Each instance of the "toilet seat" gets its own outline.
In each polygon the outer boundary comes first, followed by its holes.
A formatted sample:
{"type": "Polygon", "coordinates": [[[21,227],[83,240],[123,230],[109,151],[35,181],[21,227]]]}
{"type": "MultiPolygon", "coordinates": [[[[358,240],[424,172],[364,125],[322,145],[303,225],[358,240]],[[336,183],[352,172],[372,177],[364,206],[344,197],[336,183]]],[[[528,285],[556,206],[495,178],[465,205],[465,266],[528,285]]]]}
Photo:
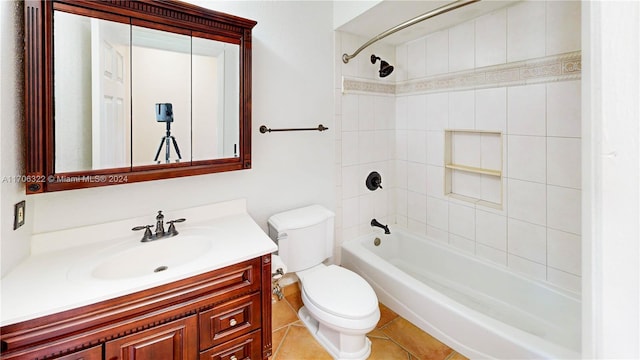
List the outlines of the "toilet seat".
{"type": "Polygon", "coordinates": [[[302,281],[302,290],[305,294],[307,299],[318,309],[335,316],[345,319],[364,319],[369,317],[378,311],[378,306],[377,297],[374,291],[368,283],[361,277],[357,274],[347,269],[334,265],[330,265],[316,270],[306,275],[302,281]]]}

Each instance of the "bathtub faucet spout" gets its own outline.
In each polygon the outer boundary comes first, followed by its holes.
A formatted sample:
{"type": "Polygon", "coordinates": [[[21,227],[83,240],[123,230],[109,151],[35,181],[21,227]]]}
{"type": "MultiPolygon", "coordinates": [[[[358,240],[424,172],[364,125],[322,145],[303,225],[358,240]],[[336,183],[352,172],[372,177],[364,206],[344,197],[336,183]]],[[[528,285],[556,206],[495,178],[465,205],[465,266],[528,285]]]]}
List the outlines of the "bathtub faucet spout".
{"type": "Polygon", "coordinates": [[[371,220],[371,226],[374,227],[379,227],[385,230],[385,234],[390,234],[390,229],[389,231],[388,225],[384,225],[379,222],[378,222],[375,218],[371,220]]]}

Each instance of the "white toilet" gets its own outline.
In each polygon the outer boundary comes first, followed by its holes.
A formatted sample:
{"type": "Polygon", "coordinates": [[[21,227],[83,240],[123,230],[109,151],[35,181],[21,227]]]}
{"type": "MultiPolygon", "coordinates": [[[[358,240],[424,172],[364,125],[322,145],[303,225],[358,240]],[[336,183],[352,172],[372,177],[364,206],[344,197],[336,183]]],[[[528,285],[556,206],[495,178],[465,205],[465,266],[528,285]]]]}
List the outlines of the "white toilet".
{"type": "Polygon", "coordinates": [[[356,273],[336,265],[324,265],[323,261],[332,256],[334,237],[334,214],[322,206],[314,205],[273,215],[268,221],[270,237],[277,242],[279,248],[278,255],[280,259],[286,266],[289,272],[295,272],[300,281],[301,295],[304,306],[299,311],[298,315],[313,335],[335,359],[367,359],[371,350],[371,342],[365,335],[375,327],[380,317],[377,297],[371,286],[356,273]]]}

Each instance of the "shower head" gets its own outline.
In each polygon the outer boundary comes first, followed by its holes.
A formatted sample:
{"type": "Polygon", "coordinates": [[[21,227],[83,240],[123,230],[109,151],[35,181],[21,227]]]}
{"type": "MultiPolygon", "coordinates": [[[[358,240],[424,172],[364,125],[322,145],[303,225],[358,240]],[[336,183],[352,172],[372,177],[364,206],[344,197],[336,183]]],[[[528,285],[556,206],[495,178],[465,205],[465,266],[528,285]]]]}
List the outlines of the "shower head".
{"type": "Polygon", "coordinates": [[[393,72],[394,68],[394,67],[387,62],[388,61],[383,60],[379,57],[375,56],[377,55],[372,54],[371,57],[371,64],[375,64],[377,60],[380,60],[380,64],[379,75],[381,77],[385,77],[389,75],[393,72]]]}
{"type": "Polygon", "coordinates": [[[381,63],[379,73],[380,77],[385,77],[389,75],[393,72],[394,68],[394,67],[387,62],[383,60],[381,60],[381,63]]]}

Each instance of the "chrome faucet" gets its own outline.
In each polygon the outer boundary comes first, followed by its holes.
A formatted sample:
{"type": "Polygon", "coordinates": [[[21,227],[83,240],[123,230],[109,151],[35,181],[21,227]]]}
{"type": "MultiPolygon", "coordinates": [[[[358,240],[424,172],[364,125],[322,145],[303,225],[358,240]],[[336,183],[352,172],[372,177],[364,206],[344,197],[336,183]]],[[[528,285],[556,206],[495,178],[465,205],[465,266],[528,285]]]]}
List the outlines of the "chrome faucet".
{"type": "Polygon", "coordinates": [[[134,231],[145,230],[141,242],[147,242],[164,238],[168,237],[172,237],[178,235],[178,232],[175,227],[174,223],[181,223],[187,220],[183,218],[167,221],[167,224],[169,224],[169,228],[166,232],[164,229],[164,216],[161,209],[156,217],[156,227],[154,233],[149,229],[154,225],[147,225],[137,226],[131,229],[134,231]]]}
{"type": "Polygon", "coordinates": [[[371,226],[374,227],[379,227],[385,230],[385,234],[390,234],[390,229],[389,231],[388,225],[384,225],[380,223],[379,223],[375,218],[371,220],[371,226]]]}

